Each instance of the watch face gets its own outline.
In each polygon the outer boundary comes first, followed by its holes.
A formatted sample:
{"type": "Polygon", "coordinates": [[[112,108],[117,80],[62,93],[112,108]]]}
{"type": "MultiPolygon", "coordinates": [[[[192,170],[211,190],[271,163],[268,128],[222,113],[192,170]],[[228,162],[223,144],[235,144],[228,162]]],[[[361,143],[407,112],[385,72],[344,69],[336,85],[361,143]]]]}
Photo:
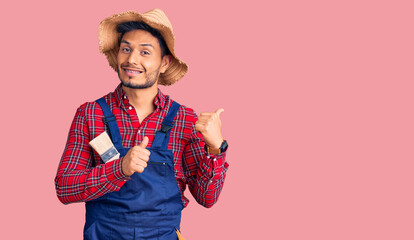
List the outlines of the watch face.
{"type": "Polygon", "coordinates": [[[220,147],[220,151],[223,152],[227,150],[228,146],[227,142],[225,139],[220,147]]]}

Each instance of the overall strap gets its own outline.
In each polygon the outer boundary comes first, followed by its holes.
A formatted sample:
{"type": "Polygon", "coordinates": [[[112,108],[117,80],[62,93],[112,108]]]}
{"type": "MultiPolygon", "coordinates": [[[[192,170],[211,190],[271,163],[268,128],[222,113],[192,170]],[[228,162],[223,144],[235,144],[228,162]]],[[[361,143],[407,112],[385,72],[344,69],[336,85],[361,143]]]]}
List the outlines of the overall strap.
{"type": "Polygon", "coordinates": [[[119,151],[123,149],[121,136],[120,131],[117,124],[116,119],[109,107],[104,98],[101,98],[95,101],[101,106],[104,115],[103,119],[104,123],[108,126],[111,138],[114,145],[117,150],[119,151]]]}
{"type": "Polygon", "coordinates": [[[151,148],[159,148],[168,149],[168,144],[170,133],[170,131],[173,126],[173,121],[177,113],[180,106],[181,105],[174,101],[173,102],[171,106],[168,111],[167,115],[163,121],[161,125],[161,129],[158,130],[155,137],[153,142],[151,148]]]}

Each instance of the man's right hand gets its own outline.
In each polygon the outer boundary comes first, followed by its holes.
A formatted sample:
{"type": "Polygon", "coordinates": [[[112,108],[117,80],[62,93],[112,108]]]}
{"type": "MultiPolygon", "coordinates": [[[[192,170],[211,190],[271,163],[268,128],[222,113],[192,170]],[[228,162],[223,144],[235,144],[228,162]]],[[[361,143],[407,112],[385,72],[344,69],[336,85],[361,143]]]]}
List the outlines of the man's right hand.
{"type": "Polygon", "coordinates": [[[122,170],[125,175],[129,177],[130,176],[135,172],[142,173],[147,166],[147,163],[149,159],[150,153],[150,151],[146,149],[146,145],[147,146],[149,141],[148,137],[144,137],[143,141],[138,145],[131,148],[130,149],[125,156],[122,161],[122,170]]]}

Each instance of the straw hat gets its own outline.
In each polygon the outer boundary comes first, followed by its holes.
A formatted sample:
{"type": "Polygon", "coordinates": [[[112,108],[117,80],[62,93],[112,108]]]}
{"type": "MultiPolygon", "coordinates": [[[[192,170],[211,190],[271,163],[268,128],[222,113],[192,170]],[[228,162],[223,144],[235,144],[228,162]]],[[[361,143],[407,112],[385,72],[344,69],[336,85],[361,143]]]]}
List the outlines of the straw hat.
{"type": "Polygon", "coordinates": [[[159,79],[159,84],[164,85],[170,85],[176,82],[184,76],[188,69],[187,64],[179,59],[174,52],[174,47],[175,37],[174,37],[172,25],[163,11],[159,9],[154,9],[142,14],[134,11],[129,11],[113,15],[105,19],[100,23],[98,37],[99,35],[99,49],[101,53],[105,54],[110,66],[116,71],[118,71],[117,62],[117,56],[119,48],[120,33],[117,32],[116,28],[121,23],[132,21],[142,21],[160,32],[164,39],[169,50],[173,56],[172,61],[169,67],[165,72],[160,74],[159,79]]]}

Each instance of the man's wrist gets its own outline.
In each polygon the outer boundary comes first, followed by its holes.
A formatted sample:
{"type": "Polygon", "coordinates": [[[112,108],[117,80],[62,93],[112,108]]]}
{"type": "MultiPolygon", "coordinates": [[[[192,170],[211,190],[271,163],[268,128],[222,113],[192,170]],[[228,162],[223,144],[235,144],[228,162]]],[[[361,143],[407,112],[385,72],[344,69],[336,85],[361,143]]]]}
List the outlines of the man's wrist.
{"type": "Polygon", "coordinates": [[[217,155],[227,150],[228,145],[226,140],[223,139],[219,147],[213,147],[209,146],[206,142],[205,147],[205,152],[209,154],[212,154],[217,155]]]}

